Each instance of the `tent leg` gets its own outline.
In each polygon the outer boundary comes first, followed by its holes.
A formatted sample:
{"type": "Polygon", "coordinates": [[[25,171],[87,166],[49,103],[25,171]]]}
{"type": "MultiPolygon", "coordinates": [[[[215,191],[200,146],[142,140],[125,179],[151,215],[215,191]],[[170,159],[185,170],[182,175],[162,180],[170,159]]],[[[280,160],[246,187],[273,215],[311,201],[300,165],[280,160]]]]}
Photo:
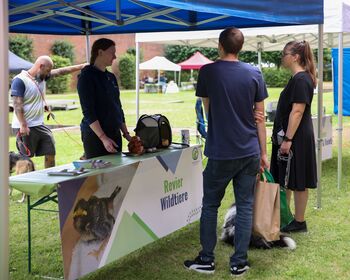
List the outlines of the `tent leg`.
{"type": "Polygon", "coordinates": [[[323,106],[323,24],[319,24],[318,27],[318,103],[317,126],[317,209],[321,209],[321,194],[322,188],[321,184],[322,160],[322,142],[323,142],[321,133],[322,131],[323,106]]]}
{"type": "Polygon", "coordinates": [[[261,72],[262,70],[262,43],[260,42],[258,42],[257,46],[258,62],[258,66],[261,72]]]}
{"type": "Polygon", "coordinates": [[[139,82],[140,82],[139,75],[139,67],[140,61],[139,46],[139,42],[136,42],[136,67],[135,71],[136,71],[135,75],[136,83],[135,81],[136,89],[136,120],[135,124],[136,126],[139,116],[139,87],[140,89],[139,82]]]}
{"type": "Polygon", "coordinates": [[[337,127],[338,135],[338,166],[337,170],[338,174],[338,189],[340,189],[342,184],[342,143],[343,125],[342,121],[343,117],[343,34],[341,31],[338,38],[339,39],[338,48],[338,129],[337,127]]]}
{"type": "Polygon", "coordinates": [[[0,170],[0,249],[0,267],[1,279],[5,280],[9,280],[9,202],[8,189],[9,183],[8,179],[9,175],[9,162],[8,158],[9,144],[9,131],[8,108],[8,29],[8,1],[5,0],[0,2],[0,22],[2,27],[0,29],[0,60],[2,63],[0,70],[1,89],[0,100],[0,108],[2,116],[0,119],[0,137],[2,138],[0,142],[0,159],[2,163],[0,170]]]}
{"type": "Polygon", "coordinates": [[[178,84],[179,89],[181,86],[180,82],[181,84],[181,70],[179,71],[178,84]]]}
{"type": "Polygon", "coordinates": [[[31,267],[32,269],[31,262],[31,208],[30,199],[30,195],[28,195],[27,200],[27,221],[28,239],[28,273],[31,273],[31,267]]]}
{"type": "Polygon", "coordinates": [[[86,36],[86,62],[89,63],[90,61],[90,41],[89,34],[87,31],[86,36]]]}

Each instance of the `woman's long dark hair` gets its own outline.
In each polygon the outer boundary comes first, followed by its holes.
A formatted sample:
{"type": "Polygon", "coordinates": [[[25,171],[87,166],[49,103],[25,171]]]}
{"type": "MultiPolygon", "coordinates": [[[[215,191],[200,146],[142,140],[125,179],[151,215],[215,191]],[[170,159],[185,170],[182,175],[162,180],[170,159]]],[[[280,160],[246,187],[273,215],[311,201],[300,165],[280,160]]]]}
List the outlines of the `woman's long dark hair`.
{"type": "Polygon", "coordinates": [[[100,49],[105,51],[106,50],[110,47],[113,46],[115,46],[115,42],[109,39],[105,38],[100,38],[93,43],[91,50],[90,64],[94,64],[96,59],[98,55],[98,52],[100,49]]]}
{"type": "Polygon", "coordinates": [[[313,54],[310,46],[308,42],[304,41],[292,41],[288,43],[287,43],[284,49],[288,48],[288,49],[293,55],[298,54],[300,58],[299,63],[301,66],[305,68],[305,71],[309,73],[312,79],[314,87],[316,87],[317,83],[316,74],[316,69],[313,54]]]}

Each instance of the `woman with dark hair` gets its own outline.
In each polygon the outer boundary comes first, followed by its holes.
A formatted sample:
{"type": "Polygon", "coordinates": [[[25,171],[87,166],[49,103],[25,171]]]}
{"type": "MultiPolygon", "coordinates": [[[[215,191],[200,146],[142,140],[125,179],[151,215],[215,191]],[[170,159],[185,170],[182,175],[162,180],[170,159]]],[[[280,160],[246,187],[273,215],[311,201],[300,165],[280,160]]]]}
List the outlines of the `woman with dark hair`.
{"type": "Polygon", "coordinates": [[[295,213],[294,220],[289,224],[280,230],[284,232],[307,232],[307,227],[305,219],[305,214],[308,198],[308,188],[316,188],[317,184],[316,155],[314,134],[311,113],[311,105],[313,97],[313,92],[316,85],[316,79],[315,66],[311,49],[309,43],[304,41],[293,41],[286,44],[282,53],[282,62],[283,66],[290,70],[293,75],[282,92],[279,99],[273,129],[272,137],[273,143],[272,148],[271,167],[271,171],[276,181],[282,186],[287,187],[287,195],[289,204],[292,192],[294,193],[295,213]]]}
{"type": "Polygon", "coordinates": [[[101,38],[94,42],[92,46],[90,64],[83,69],[79,77],[77,87],[83,114],[83,118],[81,124],[82,141],[83,141],[85,155],[87,159],[122,151],[122,145],[121,130],[123,134],[123,137],[130,141],[131,137],[126,127],[124,113],[121,105],[119,88],[116,78],[113,73],[109,72],[106,68],[111,65],[116,56],[116,49],[114,41],[105,38],[101,38]]]}

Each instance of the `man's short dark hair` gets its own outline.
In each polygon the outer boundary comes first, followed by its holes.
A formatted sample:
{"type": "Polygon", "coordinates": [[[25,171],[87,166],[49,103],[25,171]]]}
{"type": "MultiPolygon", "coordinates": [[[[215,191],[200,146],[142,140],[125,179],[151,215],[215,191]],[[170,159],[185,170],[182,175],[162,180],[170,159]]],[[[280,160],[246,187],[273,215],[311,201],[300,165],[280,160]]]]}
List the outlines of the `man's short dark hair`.
{"type": "Polygon", "coordinates": [[[242,48],[244,41],[244,36],[242,32],[238,29],[233,27],[229,27],[231,28],[227,28],[221,32],[219,38],[219,42],[223,48],[224,52],[228,54],[232,54],[237,55],[242,48]]]}

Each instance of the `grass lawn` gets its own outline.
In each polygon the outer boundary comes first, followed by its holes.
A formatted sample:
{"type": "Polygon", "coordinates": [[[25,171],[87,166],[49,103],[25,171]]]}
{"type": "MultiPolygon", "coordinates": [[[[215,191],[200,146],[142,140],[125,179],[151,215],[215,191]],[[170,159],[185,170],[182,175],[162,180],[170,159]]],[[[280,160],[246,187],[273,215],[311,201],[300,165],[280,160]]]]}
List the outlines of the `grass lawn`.
{"type": "MultiPolygon", "coordinates": [[[[334,143],[334,158],[323,163],[322,184],[322,210],[315,210],[316,198],[316,191],[311,191],[307,214],[309,233],[293,235],[297,242],[297,250],[293,252],[280,249],[266,250],[250,250],[249,255],[252,268],[244,279],[350,279],[350,253],[348,249],[350,241],[349,204],[349,185],[350,175],[347,171],[350,164],[350,139],[344,139],[343,184],[348,186],[337,191],[337,169],[336,147],[334,143]]],[[[213,276],[200,275],[185,270],[182,266],[183,260],[194,257],[199,250],[199,224],[196,222],[111,264],[104,268],[83,278],[88,280],[111,279],[124,279],[128,280],[149,279],[225,279],[229,277],[228,259],[233,249],[219,242],[216,251],[217,269],[213,276]]],[[[47,275],[53,277],[63,276],[58,219],[58,214],[32,211],[33,257],[33,275],[27,275],[27,240],[26,205],[15,202],[20,198],[20,193],[16,192],[10,200],[10,279],[37,279],[37,275],[47,275]]],[[[194,93],[190,91],[172,95],[140,94],[140,113],[162,113],[168,117],[173,128],[195,128],[194,93]]],[[[62,132],[55,132],[57,152],[57,165],[64,164],[78,158],[83,152],[82,146],[75,143],[62,132]]],[[[135,124],[135,96],[133,91],[124,91],[121,96],[127,123],[132,128],[135,124]]],[[[57,120],[62,124],[79,125],[82,111],[78,110],[55,112],[57,120]]],[[[218,227],[221,226],[226,210],[233,201],[232,186],[229,186],[220,209],[218,227]]],[[[332,93],[326,93],[323,98],[328,113],[332,113],[333,101],[332,93]]],[[[268,101],[277,100],[281,89],[269,89],[270,96],[268,101]]],[[[49,98],[78,99],[76,94],[48,96],[49,98]]],[[[81,134],[77,131],[69,131],[70,136],[79,142],[81,134]]],[[[43,158],[35,158],[36,169],[43,169],[43,158]]],[[[10,137],[10,149],[15,151],[14,138],[10,137]]],[[[57,209],[56,204],[47,204],[48,209],[57,209]]],[[[346,116],[344,125],[349,126],[350,120],[346,116]]],[[[317,103],[315,95],[313,111],[317,103]]],[[[179,135],[175,135],[175,140],[179,140],[179,135]]],[[[193,136],[190,142],[195,143],[193,136]]],[[[334,116],[333,127],[336,124],[334,116]]]]}

